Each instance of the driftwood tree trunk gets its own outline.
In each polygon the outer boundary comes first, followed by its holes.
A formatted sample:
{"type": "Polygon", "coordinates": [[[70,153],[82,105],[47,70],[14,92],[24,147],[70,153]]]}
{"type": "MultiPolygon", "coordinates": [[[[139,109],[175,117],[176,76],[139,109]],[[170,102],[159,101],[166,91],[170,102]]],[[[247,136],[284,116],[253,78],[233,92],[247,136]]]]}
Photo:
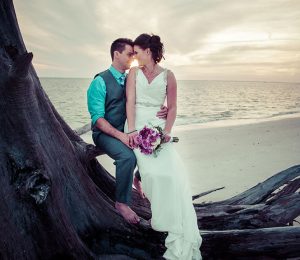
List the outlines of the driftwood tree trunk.
{"type": "Polygon", "coordinates": [[[1,70],[0,79],[1,83],[0,94],[0,143],[1,147],[0,158],[1,171],[0,182],[0,231],[0,259],[48,259],[63,256],[78,259],[94,258],[98,255],[113,253],[119,254],[127,253],[135,257],[142,256],[147,257],[161,255],[164,247],[157,246],[163,237],[159,233],[128,225],[114,209],[113,197],[114,181],[95,159],[87,161],[86,144],[69,127],[58,114],[41,87],[39,80],[31,63],[33,55],[26,52],[17,23],[12,2],[11,0],[0,1],[0,61],[1,70]]]}
{"type": "MultiPolygon", "coordinates": [[[[0,259],[86,259],[109,258],[109,255],[114,255],[113,259],[133,258],[138,259],[160,259],[165,249],[163,245],[165,234],[153,231],[146,223],[136,226],[128,225],[114,209],[114,198],[115,180],[98,162],[94,157],[100,152],[94,147],[84,142],[63,120],[53,106],[42,88],[31,62],[34,55],[27,52],[18,27],[12,0],[1,0],[0,5],[0,180],[0,259]]],[[[204,241],[201,249],[206,259],[236,259],[246,257],[263,257],[280,258],[300,255],[300,231],[298,227],[288,227],[287,224],[300,214],[299,207],[299,186],[300,166],[295,166],[267,181],[263,184],[229,200],[216,203],[195,205],[203,235],[204,241]],[[275,195],[271,195],[275,190],[286,184],[285,188],[275,195]],[[264,246],[259,242],[258,237],[265,241],[264,246]]],[[[149,219],[151,215],[148,202],[140,199],[133,190],[133,209],[144,219],[149,219]]]]}

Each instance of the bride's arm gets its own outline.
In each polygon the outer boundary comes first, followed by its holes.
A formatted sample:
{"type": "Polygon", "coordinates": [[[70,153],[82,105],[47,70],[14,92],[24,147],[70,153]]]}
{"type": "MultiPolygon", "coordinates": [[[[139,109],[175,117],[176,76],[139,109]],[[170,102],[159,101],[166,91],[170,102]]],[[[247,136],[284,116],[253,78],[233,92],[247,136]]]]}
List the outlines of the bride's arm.
{"type": "Polygon", "coordinates": [[[128,75],[126,83],[126,110],[128,126],[128,133],[129,133],[136,130],[135,127],[135,112],[136,92],[136,74],[137,68],[131,68],[128,75]]]}
{"type": "Polygon", "coordinates": [[[167,78],[167,102],[168,112],[165,126],[164,131],[168,135],[171,131],[176,118],[177,110],[177,84],[176,79],[173,73],[174,72],[168,71],[167,78]]]}

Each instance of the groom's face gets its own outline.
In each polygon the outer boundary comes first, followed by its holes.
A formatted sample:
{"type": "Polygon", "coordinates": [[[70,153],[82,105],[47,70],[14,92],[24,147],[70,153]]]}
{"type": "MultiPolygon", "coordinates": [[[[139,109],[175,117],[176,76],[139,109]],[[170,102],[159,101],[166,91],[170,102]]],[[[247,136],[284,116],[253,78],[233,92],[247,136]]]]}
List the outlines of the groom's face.
{"type": "Polygon", "coordinates": [[[129,69],[131,64],[133,60],[133,47],[129,45],[125,45],[125,49],[120,53],[119,52],[118,58],[120,64],[125,70],[129,69]]]}

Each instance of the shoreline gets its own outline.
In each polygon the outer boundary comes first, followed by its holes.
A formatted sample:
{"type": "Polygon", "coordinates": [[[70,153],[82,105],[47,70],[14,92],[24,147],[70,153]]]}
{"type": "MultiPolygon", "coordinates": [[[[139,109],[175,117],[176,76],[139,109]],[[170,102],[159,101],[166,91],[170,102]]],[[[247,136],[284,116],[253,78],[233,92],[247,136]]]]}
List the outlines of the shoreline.
{"type": "Polygon", "coordinates": [[[294,113],[292,114],[286,114],[278,116],[265,118],[249,119],[232,119],[224,120],[212,121],[203,123],[187,124],[178,125],[174,125],[173,130],[174,131],[186,131],[198,129],[209,128],[229,127],[234,126],[239,126],[253,124],[258,124],[268,122],[279,121],[287,119],[297,119],[297,117],[300,121],[300,113],[294,113]]]}

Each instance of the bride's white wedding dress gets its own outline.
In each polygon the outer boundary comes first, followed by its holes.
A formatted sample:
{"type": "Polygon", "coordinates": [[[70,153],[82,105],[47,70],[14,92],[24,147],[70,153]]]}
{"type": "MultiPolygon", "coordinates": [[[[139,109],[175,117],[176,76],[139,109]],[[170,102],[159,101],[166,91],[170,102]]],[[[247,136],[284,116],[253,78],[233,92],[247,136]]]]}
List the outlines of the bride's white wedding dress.
{"type": "MultiPolygon", "coordinates": [[[[198,230],[196,214],[192,202],[192,195],[191,195],[185,169],[180,157],[175,150],[176,143],[168,143],[164,145],[157,157],[142,154],[138,149],[134,149],[141,178],[143,191],[150,202],[152,214],[151,227],[155,230],[169,233],[165,241],[166,251],[163,258],[174,260],[177,259],[183,260],[196,259],[201,259],[200,248],[202,240],[198,230]]],[[[145,125],[150,126],[160,126],[164,129],[165,120],[156,117],[156,113],[160,110],[160,106],[164,103],[166,97],[167,75],[167,70],[164,70],[149,83],[142,71],[138,68],[136,76],[136,120],[135,125],[137,130],[141,130],[145,125]]],[[[127,123],[124,130],[127,131],[127,123]]]]}

